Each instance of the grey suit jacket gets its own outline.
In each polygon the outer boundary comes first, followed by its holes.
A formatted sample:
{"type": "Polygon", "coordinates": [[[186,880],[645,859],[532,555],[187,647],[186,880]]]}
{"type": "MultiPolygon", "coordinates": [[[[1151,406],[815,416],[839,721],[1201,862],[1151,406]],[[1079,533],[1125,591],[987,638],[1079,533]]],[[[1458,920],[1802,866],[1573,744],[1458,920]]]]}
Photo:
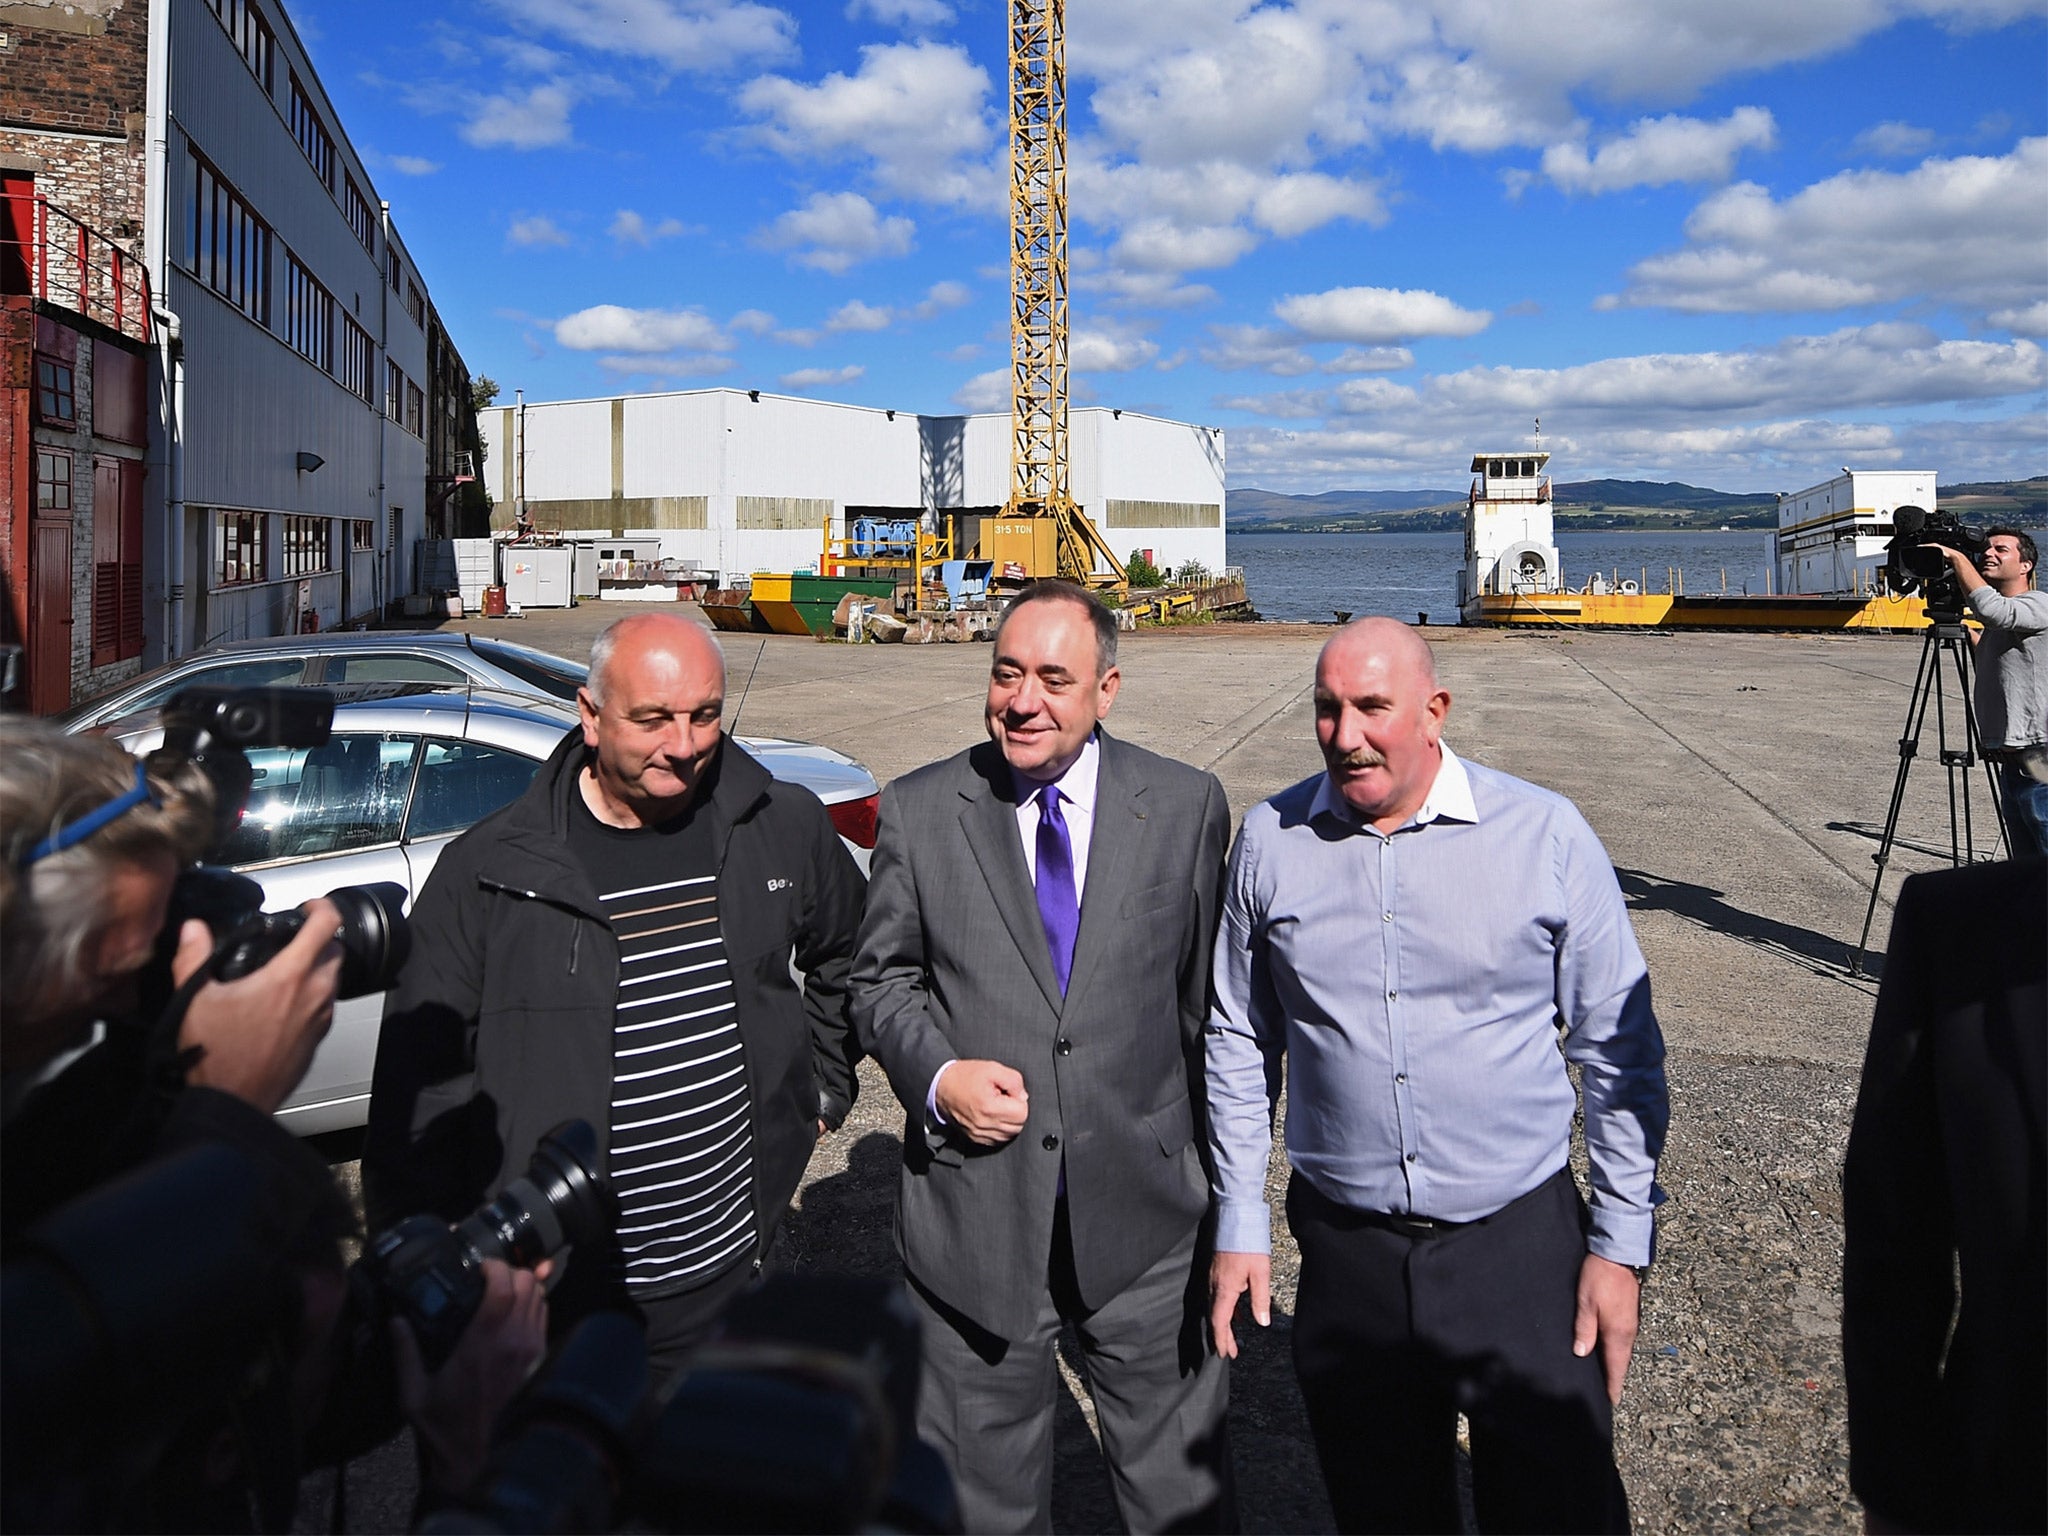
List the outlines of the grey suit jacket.
{"type": "Polygon", "coordinates": [[[1094,1309],[1141,1275],[1200,1224],[1207,1210],[1200,1041],[1230,816],[1215,776],[1101,735],[1097,802],[1070,985],[1061,998],[1020,840],[1011,772],[992,742],[894,780],[884,794],[864,920],[850,982],[852,1013],[863,1047],[880,1061],[908,1115],[896,1234],[909,1274],[943,1301],[1003,1338],[1023,1336],[1046,1284],[1059,1174],[1063,1159],[1075,1269],[1084,1305],[1094,1309]],[[1015,1140],[990,1149],[927,1125],[925,1098],[935,1071],[952,1058],[999,1060],[1022,1073],[1029,1097],[1029,1123],[1015,1140]]]}

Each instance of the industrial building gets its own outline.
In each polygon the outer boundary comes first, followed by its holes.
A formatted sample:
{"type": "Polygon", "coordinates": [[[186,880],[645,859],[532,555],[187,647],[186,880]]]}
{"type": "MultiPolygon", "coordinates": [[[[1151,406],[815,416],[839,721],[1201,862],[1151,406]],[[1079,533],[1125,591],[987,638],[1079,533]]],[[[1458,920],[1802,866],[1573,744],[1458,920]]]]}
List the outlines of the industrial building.
{"type": "MultiPolygon", "coordinates": [[[[636,555],[730,582],[758,572],[816,570],[827,538],[846,539],[859,519],[936,521],[959,513],[961,553],[982,539],[981,522],[1002,513],[1011,491],[1012,417],[1002,413],[934,417],[725,387],[500,407],[479,413],[496,531],[519,525],[605,550],[629,544],[636,555]]],[[[1220,574],[1225,565],[1224,495],[1225,447],[1222,430],[1107,408],[1072,409],[1068,448],[1073,496],[1120,558],[1140,549],[1165,570],[1195,563],[1220,574]]]]}
{"type": "Polygon", "coordinates": [[[1854,471],[1845,467],[1839,475],[1805,490],[1778,494],[1778,525],[1770,538],[1774,589],[1779,594],[1866,595],[1875,590],[1887,557],[1887,545],[1894,532],[1893,516],[1898,506],[1913,505],[1931,512],[1936,508],[1936,473],[1932,471],[1854,471]]]}
{"type": "Polygon", "coordinates": [[[475,459],[470,381],[419,272],[279,0],[79,0],[61,7],[7,6],[7,54],[0,81],[0,281],[8,311],[5,416],[7,625],[28,649],[32,708],[51,711],[109,688],[142,667],[214,641],[327,627],[375,613],[414,589],[417,541],[459,531],[453,509],[475,459]],[[146,431],[131,441],[90,416],[91,375],[113,370],[123,392],[139,388],[146,431]]]}

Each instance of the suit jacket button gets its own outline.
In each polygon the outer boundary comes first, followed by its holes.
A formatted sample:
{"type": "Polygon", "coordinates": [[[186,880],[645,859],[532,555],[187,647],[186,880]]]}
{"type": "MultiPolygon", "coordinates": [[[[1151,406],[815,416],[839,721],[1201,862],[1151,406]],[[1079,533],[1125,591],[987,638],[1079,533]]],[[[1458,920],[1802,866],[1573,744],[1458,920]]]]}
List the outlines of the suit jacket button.
{"type": "Polygon", "coordinates": [[[1048,1134],[1043,1137],[1042,1145],[1045,1150],[1056,1150],[1059,1144],[1058,1135],[1048,1134]]]}
{"type": "Polygon", "coordinates": [[[1072,1046],[1070,1040],[1063,1037],[1056,1041],[1056,1052],[1063,1057],[1071,1054],[1072,1046]]]}

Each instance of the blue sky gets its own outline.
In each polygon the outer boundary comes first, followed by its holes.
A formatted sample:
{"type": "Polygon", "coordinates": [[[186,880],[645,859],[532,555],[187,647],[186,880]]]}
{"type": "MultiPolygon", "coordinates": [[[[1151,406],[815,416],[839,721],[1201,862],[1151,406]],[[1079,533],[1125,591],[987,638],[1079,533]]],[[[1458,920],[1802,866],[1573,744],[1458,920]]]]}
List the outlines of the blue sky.
{"type": "MultiPolygon", "coordinates": [[[[1460,485],[1472,450],[1526,445],[1537,416],[1560,478],[1647,477],[1750,492],[1810,485],[1839,468],[1935,468],[1944,482],[2048,474],[2048,10],[2043,0],[1376,0],[1067,0],[1074,398],[1226,427],[1231,483],[1291,491],[1460,485]]],[[[924,412],[1007,408],[1006,6],[997,0],[884,0],[774,5],[765,0],[291,0],[291,15],[472,370],[539,400],[724,383],[924,412]]]]}

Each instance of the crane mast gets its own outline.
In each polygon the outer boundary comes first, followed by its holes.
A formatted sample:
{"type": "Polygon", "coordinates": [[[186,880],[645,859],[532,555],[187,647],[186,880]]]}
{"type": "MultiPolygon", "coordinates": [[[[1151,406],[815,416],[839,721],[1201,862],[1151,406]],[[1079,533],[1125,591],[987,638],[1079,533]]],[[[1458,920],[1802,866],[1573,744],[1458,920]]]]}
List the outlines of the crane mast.
{"type": "Polygon", "coordinates": [[[1053,524],[1054,569],[1030,571],[1033,576],[1057,575],[1089,585],[1122,587],[1124,569],[1094,525],[1072,499],[1068,447],[1068,265],[1064,40],[1064,0],[1010,0],[1011,202],[1012,477],[1006,519],[1043,518],[1053,524]]]}

